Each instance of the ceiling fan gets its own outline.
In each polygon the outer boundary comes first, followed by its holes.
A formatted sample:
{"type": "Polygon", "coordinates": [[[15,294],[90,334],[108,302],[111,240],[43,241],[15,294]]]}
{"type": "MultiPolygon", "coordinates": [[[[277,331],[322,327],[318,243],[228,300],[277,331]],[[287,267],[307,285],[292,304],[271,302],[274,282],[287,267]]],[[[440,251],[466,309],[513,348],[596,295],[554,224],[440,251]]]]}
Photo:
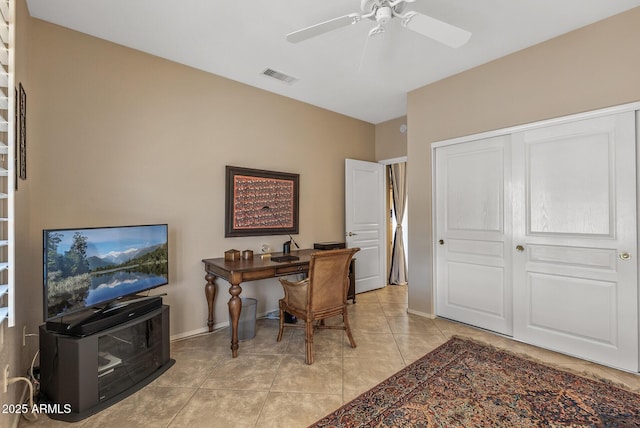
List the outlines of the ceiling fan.
{"type": "Polygon", "coordinates": [[[378,24],[369,32],[369,36],[384,33],[386,24],[394,18],[400,19],[402,26],[453,48],[457,48],[467,43],[472,33],[429,16],[413,11],[403,12],[407,3],[412,3],[416,0],[361,0],[361,13],[353,13],[339,17],[287,34],[286,39],[292,43],[297,43],[328,32],[342,27],[358,23],[363,19],[370,19],[378,24]]]}

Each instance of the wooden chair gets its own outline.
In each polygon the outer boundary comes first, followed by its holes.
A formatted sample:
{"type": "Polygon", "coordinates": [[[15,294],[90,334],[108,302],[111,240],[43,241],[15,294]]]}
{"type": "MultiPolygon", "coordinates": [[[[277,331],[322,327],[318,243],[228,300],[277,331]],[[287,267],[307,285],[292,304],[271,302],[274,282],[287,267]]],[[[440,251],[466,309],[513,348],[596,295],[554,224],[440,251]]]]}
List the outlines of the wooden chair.
{"type": "MultiPolygon", "coordinates": [[[[319,328],[330,329],[341,329],[346,331],[351,347],[355,348],[356,344],[353,338],[348,321],[347,304],[347,294],[349,286],[349,268],[352,257],[361,248],[351,248],[334,250],[321,251],[311,254],[308,277],[302,281],[292,282],[285,279],[280,279],[284,289],[284,298],[279,300],[280,318],[277,342],[281,341],[285,325],[284,320],[284,312],[288,312],[304,322],[306,355],[304,360],[308,364],[312,364],[314,360],[313,351],[313,336],[314,330],[319,328]],[[324,319],[342,314],[343,325],[325,325],[324,319]]],[[[294,324],[287,324],[286,327],[299,327],[294,324]]]]}

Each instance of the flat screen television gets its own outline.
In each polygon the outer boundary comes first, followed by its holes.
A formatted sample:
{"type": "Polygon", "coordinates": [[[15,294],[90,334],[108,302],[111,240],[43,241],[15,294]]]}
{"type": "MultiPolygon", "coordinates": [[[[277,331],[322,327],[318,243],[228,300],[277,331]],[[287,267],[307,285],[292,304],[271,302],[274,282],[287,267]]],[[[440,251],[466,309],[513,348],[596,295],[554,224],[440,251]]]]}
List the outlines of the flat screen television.
{"type": "Polygon", "coordinates": [[[90,308],[105,307],[126,297],[168,284],[168,226],[164,224],[149,225],[63,229],[48,229],[43,231],[44,277],[44,320],[51,321],[90,308]]]}

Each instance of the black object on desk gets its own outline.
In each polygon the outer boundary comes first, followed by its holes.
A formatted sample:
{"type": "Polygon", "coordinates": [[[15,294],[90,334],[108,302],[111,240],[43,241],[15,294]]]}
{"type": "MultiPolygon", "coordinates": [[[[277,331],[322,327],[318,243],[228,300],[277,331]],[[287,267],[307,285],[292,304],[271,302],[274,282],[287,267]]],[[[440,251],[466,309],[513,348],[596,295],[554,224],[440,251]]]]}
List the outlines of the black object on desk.
{"type": "Polygon", "coordinates": [[[325,250],[342,249],[346,248],[346,244],[343,242],[322,242],[318,243],[314,243],[314,249],[325,250]]]}

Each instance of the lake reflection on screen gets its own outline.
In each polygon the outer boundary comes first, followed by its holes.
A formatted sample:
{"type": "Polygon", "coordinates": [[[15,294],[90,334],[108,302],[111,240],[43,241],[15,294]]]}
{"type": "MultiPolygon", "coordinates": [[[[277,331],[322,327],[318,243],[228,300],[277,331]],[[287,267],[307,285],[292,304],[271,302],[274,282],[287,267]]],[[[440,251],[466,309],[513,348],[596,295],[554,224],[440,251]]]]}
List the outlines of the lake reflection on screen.
{"type": "Polygon", "coordinates": [[[92,277],[91,282],[91,287],[85,300],[87,305],[92,305],[96,303],[115,299],[123,295],[132,294],[168,282],[166,276],[132,271],[119,271],[92,277]]]}

